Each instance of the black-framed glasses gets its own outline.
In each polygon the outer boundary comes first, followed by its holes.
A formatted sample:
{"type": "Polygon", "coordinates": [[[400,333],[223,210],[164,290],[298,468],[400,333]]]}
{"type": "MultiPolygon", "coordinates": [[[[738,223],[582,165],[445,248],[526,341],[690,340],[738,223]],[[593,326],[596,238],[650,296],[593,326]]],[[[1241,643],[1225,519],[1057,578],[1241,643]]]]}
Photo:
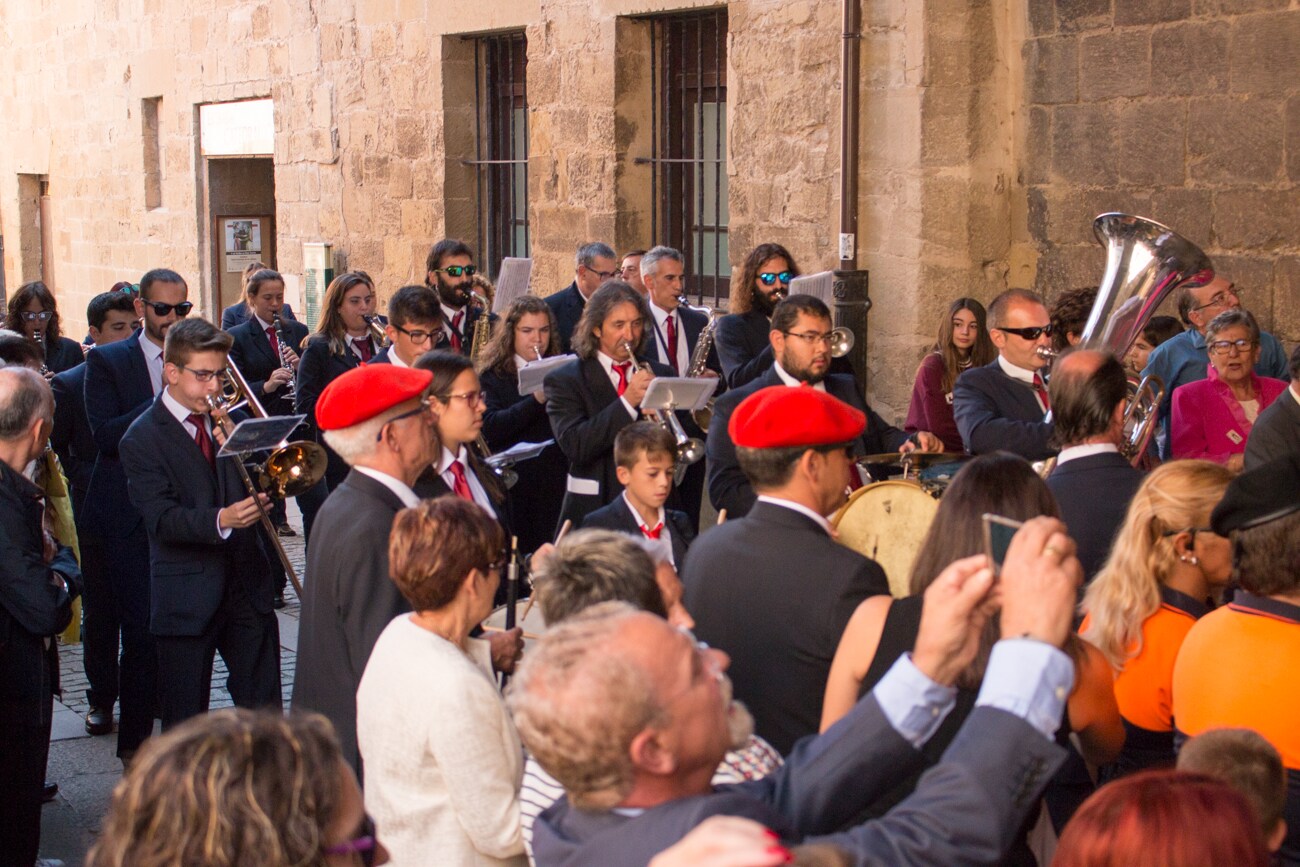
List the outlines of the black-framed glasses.
{"type": "Polygon", "coordinates": [[[395,330],[406,336],[415,343],[420,344],[430,341],[436,341],[438,337],[444,333],[441,330],[433,332],[418,330],[408,330],[401,326],[389,321],[395,330]]]}
{"type": "Polygon", "coordinates": [[[198,382],[203,383],[210,382],[216,376],[220,375],[223,371],[218,370],[196,369],[178,365],[179,369],[191,373],[198,382]]]}
{"type": "Polygon", "coordinates": [[[1222,291],[1217,293],[1205,304],[1192,308],[1196,312],[1206,309],[1218,307],[1222,307],[1226,304],[1229,297],[1239,299],[1239,294],[1235,287],[1234,283],[1222,291]]]}
{"type": "Polygon", "coordinates": [[[150,301],[142,299],[143,303],[152,309],[156,316],[163,317],[169,315],[173,310],[181,317],[185,317],[190,313],[194,306],[192,302],[185,301],[178,304],[172,304],[150,301]]]}
{"type": "Polygon", "coordinates": [[[342,855],[357,854],[365,867],[373,867],[376,859],[376,852],[378,845],[375,824],[370,816],[366,815],[356,836],[344,842],[323,849],[324,855],[342,855]]]}
{"type": "Polygon", "coordinates": [[[783,285],[788,285],[795,276],[792,271],[787,270],[780,272],[766,272],[757,274],[757,279],[765,286],[772,286],[779,282],[783,285]]]}
{"type": "Polygon", "coordinates": [[[997,330],[1018,336],[1028,341],[1035,341],[1041,336],[1050,336],[1054,333],[1055,329],[1050,323],[1044,326],[1019,328],[995,327],[997,330]]]}
{"type": "Polygon", "coordinates": [[[786,336],[798,338],[811,345],[818,345],[823,343],[829,346],[834,342],[834,332],[806,332],[798,333],[787,331],[782,331],[786,336]]]}
{"type": "Polygon", "coordinates": [[[52,311],[43,310],[38,312],[23,311],[21,314],[22,319],[27,322],[32,322],[39,321],[43,322],[51,319],[53,315],[52,311]]]}
{"type": "Polygon", "coordinates": [[[441,272],[453,277],[459,277],[463,275],[473,277],[479,270],[473,265],[459,266],[453,265],[433,270],[436,272],[441,272]]]}
{"type": "Polygon", "coordinates": [[[605,271],[598,271],[589,267],[586,269],[598,277],[602,281],[608,280],[621,275],[621,270],[605,271]]]}
{"type": "Polygon", "coordinates": [[[1223,340],[1209,343],[1207,347],[1209,352],[1219,355],[1223,355],[1230,354],[1234,349],[1243,354],[1249,351],[1256,345],[1255,341],[1245,338],[1232,341],[1223,340]]]}

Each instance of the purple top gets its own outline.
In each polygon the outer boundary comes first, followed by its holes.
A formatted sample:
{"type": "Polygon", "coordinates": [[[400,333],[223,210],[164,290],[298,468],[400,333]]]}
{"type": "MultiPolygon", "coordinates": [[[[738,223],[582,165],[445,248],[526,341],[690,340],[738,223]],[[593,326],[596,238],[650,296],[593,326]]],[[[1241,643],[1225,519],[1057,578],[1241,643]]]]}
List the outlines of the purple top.
{"type": "Polygon", "coordinates": [[[942,387],[944,364],[942,356],[934,351],[924,357],[917,371],[904,429],[908,434],[920,431],[930,431],[943,442],[945,451],[954,452],[964,452],[964,446],[954,419],[951,390],[945,392],[942,387]]]}
{"type": "MultiPolygon", "coordinates": [[[[1245,452],[1245,444],[1253,425],[1248,421],[1240,404],[1233,396],[1230,387],[1220,379],[1213,365],[1208,365],[1208,378],[1179,386],[1173,392],[1170,442],[1172,457],[1177,458],[1202,458],[1225,464],[1231,455],[1245,452]]],[[[1268,377],[1262,377],[1252,372],[1251,380],[1261,413],[1289,386],[1286,382],[1268,377]]]]}

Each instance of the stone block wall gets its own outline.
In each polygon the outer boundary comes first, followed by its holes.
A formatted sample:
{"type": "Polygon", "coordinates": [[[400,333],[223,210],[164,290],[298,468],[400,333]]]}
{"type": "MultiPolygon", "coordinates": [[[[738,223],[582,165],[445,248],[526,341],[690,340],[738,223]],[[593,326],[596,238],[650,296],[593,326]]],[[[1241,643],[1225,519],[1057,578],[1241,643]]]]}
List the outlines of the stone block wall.
{"type": "Polygon", "coordinates": [[[1300,338],[1300,86],[1300,5],[1289,0],[1029,0],[1029,30],[1024,45],[1026,115],[1022,131],[1023,183],[1028,205],[1027,241],[1039,258],[1032,286],[1048,294],[1098,281],[1105,257],[1092,238],[1091,217],[1108,210],[1135,212],[1162,221],[1201,246],[1243,291],[1243,304],[1287,342],[1300,338]]]}

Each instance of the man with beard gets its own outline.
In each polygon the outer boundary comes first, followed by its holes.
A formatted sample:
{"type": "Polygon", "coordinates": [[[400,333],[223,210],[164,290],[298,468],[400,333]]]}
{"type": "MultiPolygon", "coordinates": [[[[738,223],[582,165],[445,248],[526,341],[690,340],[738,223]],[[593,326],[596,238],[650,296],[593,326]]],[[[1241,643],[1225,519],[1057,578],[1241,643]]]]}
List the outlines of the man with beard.
{"type": "Polygon", "coordinates": [[[733,389],[757,379],[772,366],[774,356],[768,338],[771,317],[779,300],[788,293],[790,281],[800,273],[790,253],[778,243],[763,243],[750,252],[744,261],[739,282],[733,290],[729,313],[719,319],[715,336],[717,352],[727,386],[733,389]]]}
{"type": "MultiPolygon", "coordinates": [[[[695,623],[681,603],[682,583],[664,546],[617,531],[601,529],[586,529],[567,534],[545,558],[538,558],[533,577],[535,598],[549,629],[603,602],[622,602],[665,619],[671,625],[681,629],[691,629],[695,623]]],[[[767,743],[753,734],[753,717],[737,703],[728,718],[731,728],[730,748],[714,770],[712,781],[714,786],[760,779],[781,765],[780,755],[767,743]]],[[[531,855],[532,829],[537,816],[564,794],[563,787],[530,756],[526,761],[520,800],[525,845],[531,855]]],[[[724,687],[730,703],[730,682],[724,687]]]]}
{"type": "Polygon", "coordinates": [[[794,386],[804,384],[832,395],[866,415],[866,429],[850,443],[854,455],[876,454],[889,451],[909,451],[919,446],[921,451],[942,451],[942,443],[930,432],[920,431],[910,438],[906,433],[887,423],[864,402],[851,375],[831,372],[830,348],[831,314],[823,302],[810,295],[794,295],[780,302],[773,313],[769,334],[769,351],[776,361],[756,379],[719,397],[715,404],[707,440],[707,481],[709,496],[716,509],[726,509],[729,518],[738,518],[748,513],[757,498],[737,460],[736,449],[727,430],[731,415],[744,399],[763,388],[779,385],[794,386]]]}
{"type": "Polygon", "coordinates": [[[463,242],[455,239],[442,239],[432,247],[426,261],[426,284],[437,290],[443,316],[443,330],[446,337],[445,344],[455,351],[468,356],[471,351],[475,324],[481,315],[488,315],[490,321],[495,321],[496,316],[471,303],[470,289],[472,278],[477,272],[471,249],[463,242]]]}
{"type": "Polygon", "coordinates": [[[187,285],[178,272],[157,268],[142,276],[134,310],[144,323],[137,336],[98,348],[87,355],[84,397],[86,416],[99,451],[87,490],[84,522],[112,553],[105,562],[106,583],[113,594],[120,619],[122,645],[119,669],[119,716],[117,754],[126,765],[152,730],[157,701],[155,646],[150,631],[150,588],[149,541],[141,514],[129,501],[126,475],[119,458],[119,445],[130,425],[150,408],[163,387],[163,349],[167,330],[191,312],[187,285]]]}
{"type": "MultiPolygon", "coordinates": [[[[619,264],[614,250],[605,243],[593,242],[579,247],[575,255],[575,280],[565,289],[548,296],[544,299],[555,315],[562,353],[570,353],[572,336],[588,300],[601,285],[619,276],[619,264]]],[[[645,293],[644,287],[634,287],[643,297],[645,293]]]]}

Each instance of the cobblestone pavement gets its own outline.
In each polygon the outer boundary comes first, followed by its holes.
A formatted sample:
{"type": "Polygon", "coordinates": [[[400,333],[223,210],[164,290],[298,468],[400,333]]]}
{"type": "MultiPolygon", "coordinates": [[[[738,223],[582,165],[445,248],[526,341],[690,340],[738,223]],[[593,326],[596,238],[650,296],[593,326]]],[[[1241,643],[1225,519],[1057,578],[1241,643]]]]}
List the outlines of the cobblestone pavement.
{"type": "MultiPolygon", "coordinates": [[[[78,644],[60,647],[60,673],[63,690],[62,701],[56,700],[47,780],[58,783],[61,790],[55,800],[45,806],[42,817],[41,857],[64,860],[68,866],[82,864],[100,826],[114,787],[121,777],[122,767],[116,756],[116,735],[89,737],[84,730],[84,715],[88,709],[82,645],[78,644]]],[[[287,607],[277,613],[280,627],[282,690],[286,707],[292,690],[300,607],[291,585],[286,590],[287,607]]],[[[280,539],[301,578],[306,553],[299,513],[291,500],[288,509],[290,523],[299,535],[280,539]]],[[[227,671],[218,654],[212,682],[211,707],[215,709],[233,705],[225,687],[227,671]]]]}

